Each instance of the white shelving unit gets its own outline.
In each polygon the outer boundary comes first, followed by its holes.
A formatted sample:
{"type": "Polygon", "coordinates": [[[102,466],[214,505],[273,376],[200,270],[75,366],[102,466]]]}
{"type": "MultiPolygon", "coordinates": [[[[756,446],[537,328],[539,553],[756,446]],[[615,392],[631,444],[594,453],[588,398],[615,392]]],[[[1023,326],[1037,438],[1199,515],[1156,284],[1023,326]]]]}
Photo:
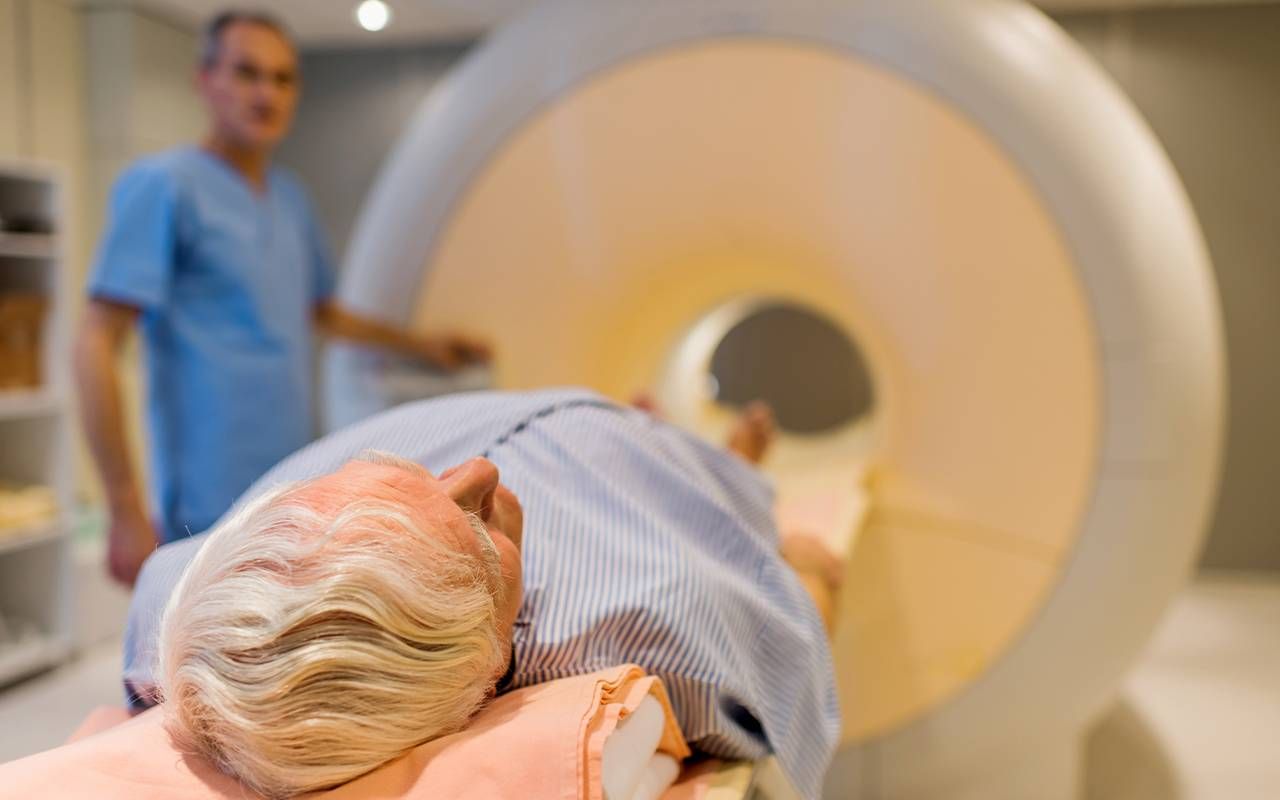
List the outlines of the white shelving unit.
{"type": "Polygon", "coordinates": [[[42,385],[33,389],[0,390],[0,482],[43,485],[52,488],[61,517],[47,523],[0,534],[0,667],[0,686],[57,664],[66,658],[72,649],[72,578],[69,515],[72,505],[71,425],[69,395],[69,283],[63,257],[66,229],[61,183],[56,169],[36,163],[0,160],[0,220],[22,217],[48,221],[54,230],[47,233],[13,233],[0,230],[0,292],[40,292],[48,301],[42,340],[42,385]]]}

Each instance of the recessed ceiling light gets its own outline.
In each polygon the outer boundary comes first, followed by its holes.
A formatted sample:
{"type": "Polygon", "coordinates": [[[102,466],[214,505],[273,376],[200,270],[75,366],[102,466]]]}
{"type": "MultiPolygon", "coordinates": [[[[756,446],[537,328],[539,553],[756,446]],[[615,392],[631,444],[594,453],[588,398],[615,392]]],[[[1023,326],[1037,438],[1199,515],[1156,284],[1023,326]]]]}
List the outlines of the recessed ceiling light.
{"type": "Polygon", "coordinates": [[[391,19],[391,8],[382,0],[364,0],[355,8],[355,17],[358,24],[367,31],[376,32],[385,28],[391,19]]]}

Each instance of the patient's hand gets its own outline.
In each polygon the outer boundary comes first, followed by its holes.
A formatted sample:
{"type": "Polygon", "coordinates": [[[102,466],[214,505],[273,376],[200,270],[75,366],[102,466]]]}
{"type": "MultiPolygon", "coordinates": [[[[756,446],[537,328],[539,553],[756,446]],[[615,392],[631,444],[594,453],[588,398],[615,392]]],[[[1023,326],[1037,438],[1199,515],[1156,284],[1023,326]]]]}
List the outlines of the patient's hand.
{"type": "Polygon", "coordinates": [[[785,561],[798,572],[812,574],[822,579],[833,591],[838,589],[842,583],[844,572],[844,561],[836,556],[823,540],[814,534],[799,532],[789,532],[782,535],[779,551],[785,561]]]}
{"type": "Polygon", "coordinates": [[[782,535],[779,550],[782,557],[796,572],[804,589],[810,595],[822,618],[828,634],[834,629],[836,606],[836,600],[844,573],[844,562],[834,554],[819,537],[807,533],[791,532],[782,535]]]}

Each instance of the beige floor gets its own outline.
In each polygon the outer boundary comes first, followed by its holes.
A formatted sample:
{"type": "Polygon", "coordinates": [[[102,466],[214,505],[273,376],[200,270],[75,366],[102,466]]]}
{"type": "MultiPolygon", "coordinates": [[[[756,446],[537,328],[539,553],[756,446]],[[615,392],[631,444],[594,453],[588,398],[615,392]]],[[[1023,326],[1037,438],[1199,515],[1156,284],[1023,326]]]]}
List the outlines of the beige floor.
{"type": "Polygon", "coordinates": [[[1088,747],[1087,800],[1275,800],[1280,797],[1280,576],[1203,575],[1178,598],[1127,684],[1121,703],[1095,728],[1088,747]]]}
{"type": "MultiPolygon", "coordinates": [[[[1089,742],[1085,800],[1275,800],[1280,797],[1280,576],[1220,575],[1202,575],[1177,599],[1126,686],[1121,702],[1096,727],[1089,742]]],[[[65,738],[93,706],[120,702],[118,683],[119,643],[110,642],[87,651],[79,660],[60,669],[0,692],[0,763],[55,745],[65,738]]]]}

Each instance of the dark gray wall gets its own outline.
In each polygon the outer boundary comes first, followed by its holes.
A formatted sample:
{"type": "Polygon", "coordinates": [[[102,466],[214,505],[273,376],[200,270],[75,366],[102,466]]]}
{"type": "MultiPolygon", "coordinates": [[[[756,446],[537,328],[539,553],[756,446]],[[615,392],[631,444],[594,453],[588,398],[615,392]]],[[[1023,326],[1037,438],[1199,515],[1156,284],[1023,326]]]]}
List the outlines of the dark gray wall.
{"type": "MultiPolygon", "coordinates": [[[[1115,77],[1150,122],[1184,180],[1203,225],[1216,266],[1226,317],[1231,380],[1230,427],[1222,494],[1203,564],[1216,567],[1280,570],[1280,5],[1063,14],[1057,19],[1115,77]]],[[[466,45],[309,52],[303,58],[305,87],[296,132],[283,149],[281,159],[297,169],[310,188],[340,254],[380,162],[424,94],[466,52],[466,45]]]]}
{"type": "Polygon", "coordinates": [[[1112,74],[1137,105],[1167,149],[1184,182],[1201,221],[1213,257],[1225,313],[1230,376],[1230,428],[1219,507],[1202,564],[1213,567],[1280,570],[1280,5],[1210,7],[1066,15],[1058,20],[1112,74]]]}
{"type": "Polygon", "coordinates": [[[396,46],[379,49],[306,51],[302,57],[303,90],[293,132],[280,149],[279,160],[294,169],[306,184],[340,259],[364,199],[386,154],[426,93],[470,47],[469,41],[452,44],[424,46],[396,46]]]}

